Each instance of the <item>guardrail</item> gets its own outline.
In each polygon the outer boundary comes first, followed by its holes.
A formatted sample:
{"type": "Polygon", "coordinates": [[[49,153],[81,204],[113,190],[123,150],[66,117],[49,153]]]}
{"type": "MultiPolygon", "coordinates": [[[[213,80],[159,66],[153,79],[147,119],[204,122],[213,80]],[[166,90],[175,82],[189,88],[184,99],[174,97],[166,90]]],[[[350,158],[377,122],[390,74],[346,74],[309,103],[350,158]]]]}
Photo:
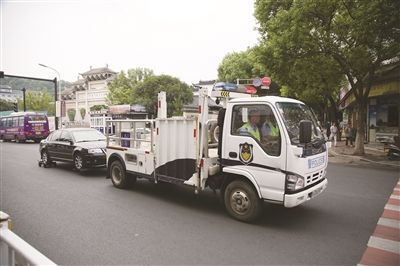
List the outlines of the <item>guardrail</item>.
{"type": "Polygon", "coordinates": [[[11,225],[10,216],[5,213],[0,211],[0,265],[8,265],[12,266],[17,265],[57,265],[52,261],[37,250],[17,235],[11,231],[11,225]],[[18,257],[18,261],[16,261],[16,257],[18,257]]]}

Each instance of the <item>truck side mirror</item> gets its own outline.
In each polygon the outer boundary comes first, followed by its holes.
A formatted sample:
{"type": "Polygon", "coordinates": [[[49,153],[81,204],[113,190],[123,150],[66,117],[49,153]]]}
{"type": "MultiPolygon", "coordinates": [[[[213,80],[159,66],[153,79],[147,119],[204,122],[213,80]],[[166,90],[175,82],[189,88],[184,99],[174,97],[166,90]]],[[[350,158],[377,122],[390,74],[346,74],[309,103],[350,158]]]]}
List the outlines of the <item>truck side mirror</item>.
{"type": "Polygon", "coordinates": [[[312,126],[312,122],[308,120],[301,120],[299,126],[299,142],[302,143],[309,143],[311,142],[312,126]]]}

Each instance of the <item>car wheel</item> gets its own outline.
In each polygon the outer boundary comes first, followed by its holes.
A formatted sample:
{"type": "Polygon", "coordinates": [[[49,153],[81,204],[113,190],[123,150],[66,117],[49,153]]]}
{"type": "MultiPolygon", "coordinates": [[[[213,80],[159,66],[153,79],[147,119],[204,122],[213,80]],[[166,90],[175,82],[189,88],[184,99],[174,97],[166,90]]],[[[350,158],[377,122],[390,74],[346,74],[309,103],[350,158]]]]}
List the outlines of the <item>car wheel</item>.
{"type": "Polygon", "coordinates": [[[77,171],[79,171],[83,170],[83,158],[81,154],[79,153],[75,153],[74,156],[74,166],[77,171]]]}
{"type": "Polygon", "coordinates": [[[110,168],[110,174],[113,185],[118,188],[126,188],[128,185],[128,177],[125,169],[121,162],[117,159],[112,162],[110,168]]]}
{"type": "Polygon", "coordinates": [[[41,154],[41,159],[43,163],[44,166],[47,167],[51,165],[51,160],[47,151],[48,150],[43,150],[41,154]]]}
{"type": "Polygon", "coordinates": [[[251,222],[257,219],[261,213],[262,208],[262,204],[255,190],[252,185],[248,183],[241,180],[235,180],[229,184],[226,188],[224,195],[224,201],[227,212],[234,218],[240,221],[247,222],[251,222]]]}

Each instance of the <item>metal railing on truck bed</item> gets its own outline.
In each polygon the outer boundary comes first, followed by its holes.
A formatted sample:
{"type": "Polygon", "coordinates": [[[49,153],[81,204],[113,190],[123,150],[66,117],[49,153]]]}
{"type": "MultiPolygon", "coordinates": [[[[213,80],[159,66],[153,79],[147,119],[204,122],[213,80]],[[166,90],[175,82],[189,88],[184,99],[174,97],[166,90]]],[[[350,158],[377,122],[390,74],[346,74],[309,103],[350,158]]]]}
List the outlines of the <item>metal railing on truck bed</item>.
{"type": "Polygon", "coordinates": [[[106,127],[107,147],[112,146],[116,146],[130,148],[138,148],[136,149],[144,148],[142,144],[146,144],[146,148],[149,148],[151,152],[153,152],[154,136],[155,132],[154,127],[155,120],[150,120],[147,119],[143,120],[110,120],[106,121],[106,127]],[[109,128],[113,128],[116,132],[114,134],[110,134],[109,128]]]}

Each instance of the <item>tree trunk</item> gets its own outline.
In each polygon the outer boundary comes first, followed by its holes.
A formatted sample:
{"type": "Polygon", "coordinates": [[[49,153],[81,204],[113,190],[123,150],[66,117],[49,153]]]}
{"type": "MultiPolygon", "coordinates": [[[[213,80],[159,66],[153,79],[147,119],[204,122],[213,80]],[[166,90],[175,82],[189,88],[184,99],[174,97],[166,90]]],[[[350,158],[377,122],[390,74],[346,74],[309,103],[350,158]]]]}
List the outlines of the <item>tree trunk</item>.
{"type": "Polygon", "coordinates": [[[364,147],[365,135],[366,124],[367,112],[367,107],[368,100],[369,99],[360,101],[356,110],[357,116],[356,134],[354,155],[364,155],[365,153],[364,147]]]}

